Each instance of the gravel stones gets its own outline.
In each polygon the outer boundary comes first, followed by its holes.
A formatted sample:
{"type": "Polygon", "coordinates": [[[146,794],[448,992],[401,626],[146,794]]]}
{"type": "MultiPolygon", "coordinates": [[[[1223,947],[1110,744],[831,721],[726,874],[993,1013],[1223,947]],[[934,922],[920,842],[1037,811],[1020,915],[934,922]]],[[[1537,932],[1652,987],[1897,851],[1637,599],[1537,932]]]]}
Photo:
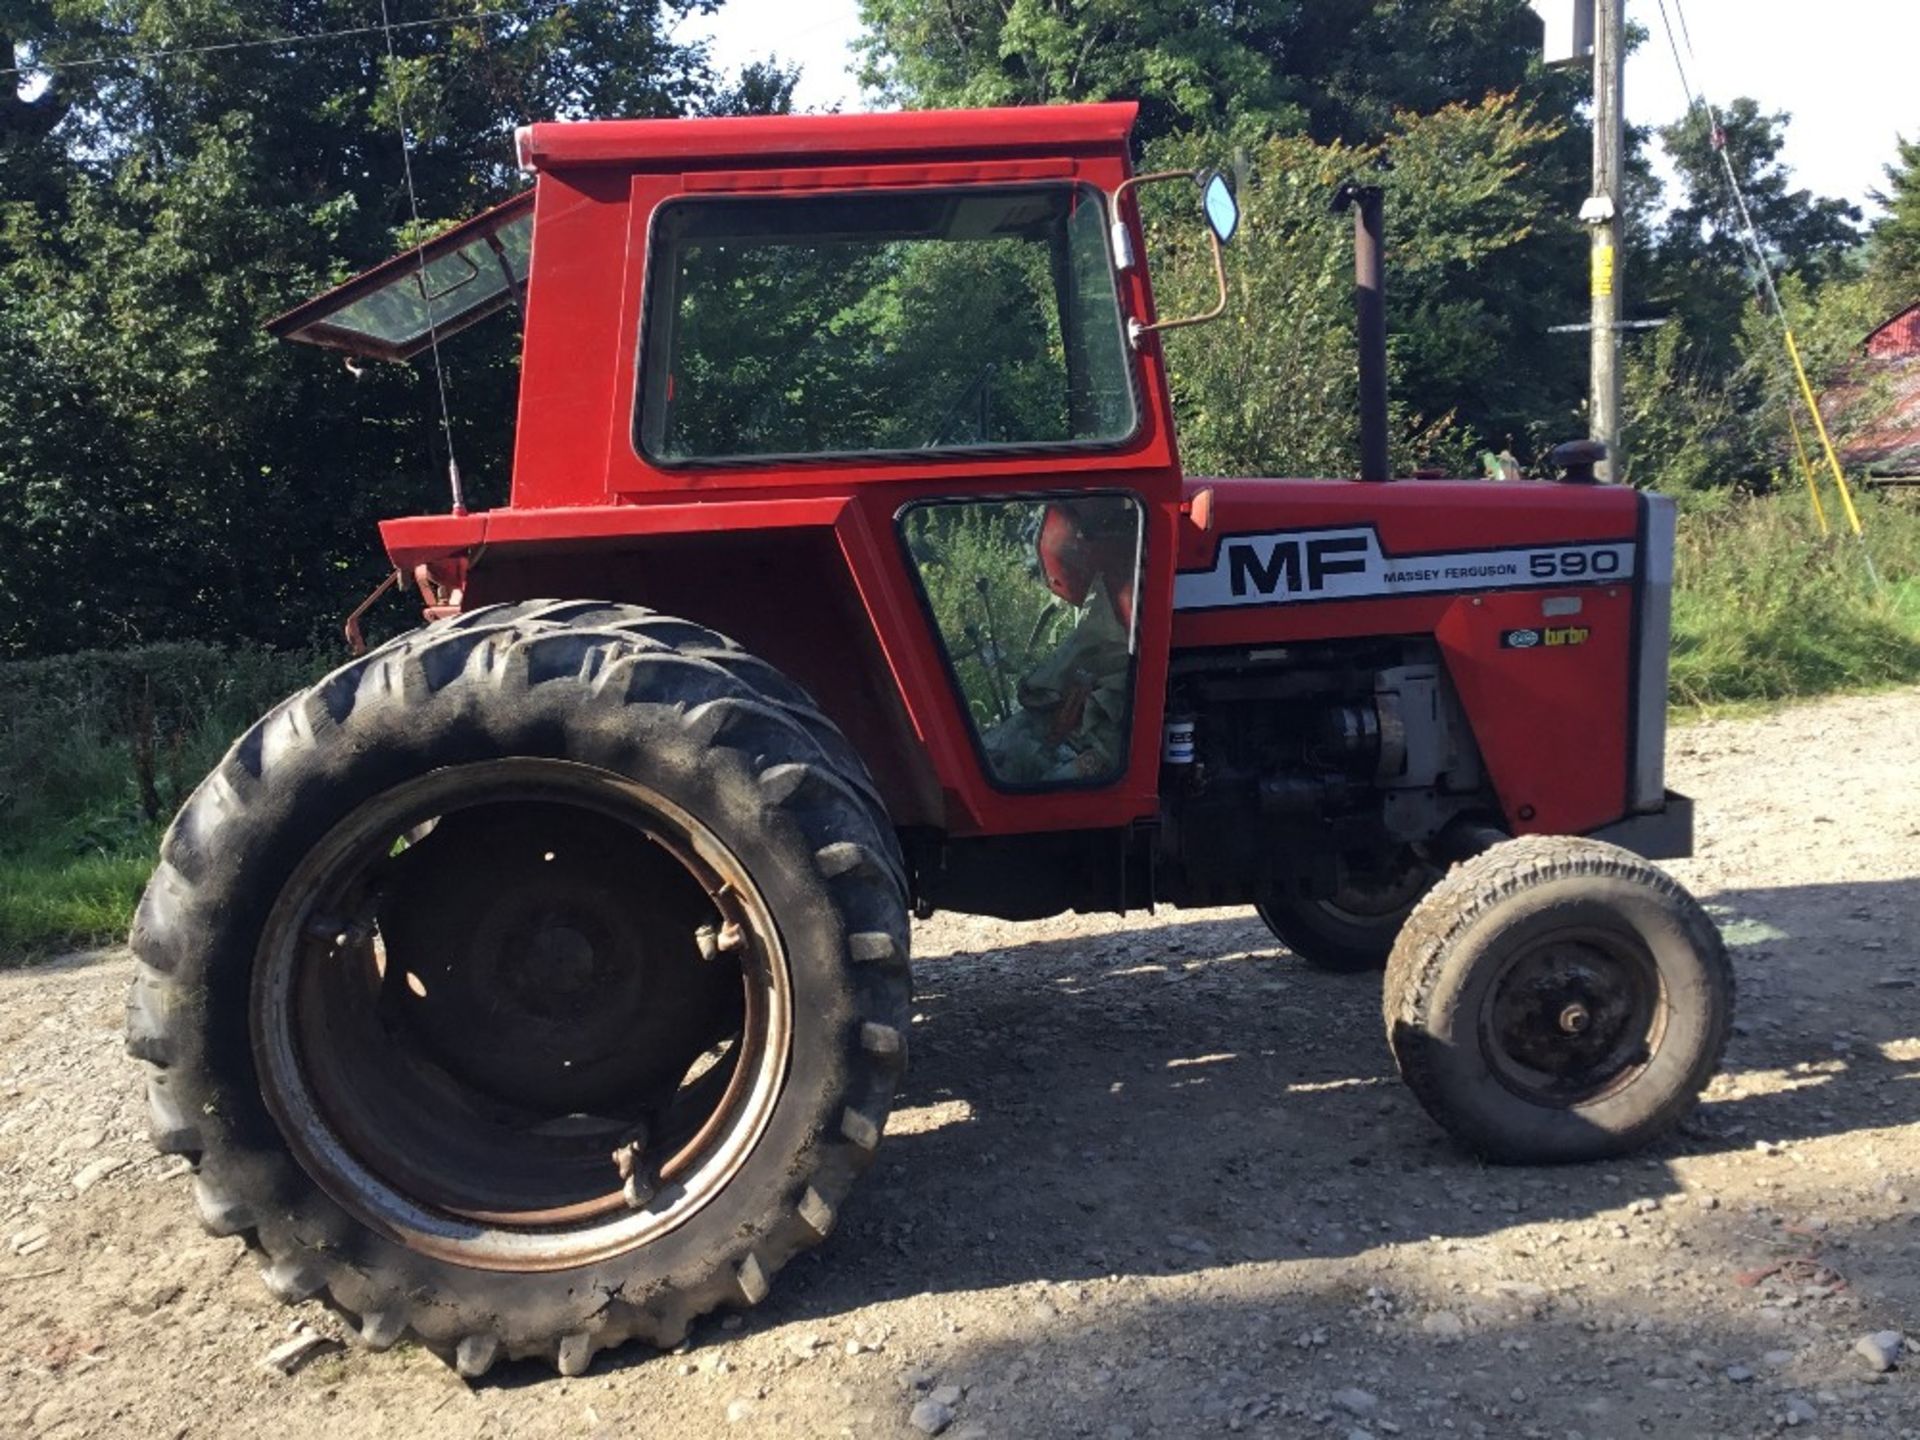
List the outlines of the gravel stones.
{"type": "Polygon", "coordinates": [[[75,1193],[84,1194],[102,1180],[126,1166],[129,1162],[125,1157],[109,1156],[92,1161],[75,1174],[72,1182],[75,1193]]]}
{"type": "Polygon", "coordinates": [[[1378,1407],[1377,1397],[1365,1390],[1351,1387],[1335,1391],[1331,1397],[1332,1403],[1338,1408],[1356,1416],[1364,1416],[1372,1414],[1378,1407]]]}
{"type": "Polygon", "coordinates": [[[1874,1372],[1883,1373],[1898,1368],[1906,1344],[1901,1332],[1889,1330],[1862,1336],[1855,1342],[1853,1353],[1863,1359],[1874,1372]]]}
{"type": "Polygon", "coordinates": [[[930,1436],[937,1436],[947,1430],[955,1418],[955,1412],[952,1406],[930,1397],[915,1404],[909,1415],[909,1422],[917,1431],[930,1436]]]}

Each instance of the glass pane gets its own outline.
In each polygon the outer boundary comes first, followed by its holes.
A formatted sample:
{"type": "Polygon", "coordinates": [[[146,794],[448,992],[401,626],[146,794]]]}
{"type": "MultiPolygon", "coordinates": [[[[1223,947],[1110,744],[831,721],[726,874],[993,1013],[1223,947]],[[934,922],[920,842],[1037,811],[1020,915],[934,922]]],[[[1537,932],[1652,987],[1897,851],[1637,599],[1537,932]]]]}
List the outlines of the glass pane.
{"type": "Polygon", "coordinates": [[[928,503],[910,508],[901,520],[906,544],[990,774],[1000,784],[1041,787],[1115,780],[1125,768],[1133,675],[1134,599],[1139,570],[1141,513],[1138,503],[1125,495],[928,503]]]}
{"type": "Polygon", "coordinates": [[[515,288],[525,285],[531,240],[532,216],[529,209],[495,230],[427,263],[424,278],[419,268],[412,264],[383,286],[324,317],[328,328],[356,332],[401,349],[427,336],[429,301],[434,324],[445,329],[483,305],[500,302],[510,285],[515,288]]]}
{"type": "Polygon", "coordinates": [[[656,223],[639,439],[647,455],[669,461],[1118,441],[1134,429],[1134,398],[1099,193],[1087,187],[1058,186],[685,202],[663,208],[656,223]]]}

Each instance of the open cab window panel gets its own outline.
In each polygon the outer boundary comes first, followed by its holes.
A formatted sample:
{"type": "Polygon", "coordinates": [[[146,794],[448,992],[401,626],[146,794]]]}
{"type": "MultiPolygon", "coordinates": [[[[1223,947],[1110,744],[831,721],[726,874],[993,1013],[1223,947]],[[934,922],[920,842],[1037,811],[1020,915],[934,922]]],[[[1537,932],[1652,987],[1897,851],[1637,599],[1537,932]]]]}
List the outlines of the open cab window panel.
{"type": "Polygon", "coordinates": [[[924,502],[908,506],[900,516],[901,533],[980,757],[994,786],[1011,790],[1101,786],[1121,778],[1128,756],[1137,645],[1135,618],[1143,539],[1142,507],[1132,495],[1097,494],[924,502]]]}
{"type": "Polygon", "coordinates": [[[308,343],[362,357],[398,362],[408,361],[431,345],[436,334],[441,341],[523,298],[530,263],[533,221],[532,194],[529,190],[415,248],[408,250],[278,317],[267,328],[277,338],[308,343]]]}
{"type": "Polygon", "coordinates": [[[637,439],[642,456],[660,466],[885,455],[1050,449],[1117,444],[1134,434],[1138,412],[1100,194],[1088,185],[1059,184],[670,201],[654,217],[637,439]]]}

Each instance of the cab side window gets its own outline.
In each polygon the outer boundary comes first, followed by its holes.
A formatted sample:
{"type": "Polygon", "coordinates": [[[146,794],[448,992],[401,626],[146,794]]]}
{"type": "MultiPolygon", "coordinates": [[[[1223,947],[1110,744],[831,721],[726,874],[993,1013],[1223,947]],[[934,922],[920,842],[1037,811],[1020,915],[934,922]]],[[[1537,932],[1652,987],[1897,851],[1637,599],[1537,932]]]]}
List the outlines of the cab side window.
{"type": "Polygon", "coordinates": [[[639,449],[659,464],[1102,444],[1125,440],[1135,429],[1136,404],[1099,191],[1084,185],[1054,185],[679,201],[662,206],[654,221],[638,427],[639,449]]]}
{"type": "Polygon", "coordinates": [[[1142,509],[1131,496],[1091,495],[926,503],[912,506],[901,516],[902,535],[990,778],[1005,789],[1099,785],[1118,779],[1126,766],[1135,665],[1134,609],[1141,559],[1142,509]]]}

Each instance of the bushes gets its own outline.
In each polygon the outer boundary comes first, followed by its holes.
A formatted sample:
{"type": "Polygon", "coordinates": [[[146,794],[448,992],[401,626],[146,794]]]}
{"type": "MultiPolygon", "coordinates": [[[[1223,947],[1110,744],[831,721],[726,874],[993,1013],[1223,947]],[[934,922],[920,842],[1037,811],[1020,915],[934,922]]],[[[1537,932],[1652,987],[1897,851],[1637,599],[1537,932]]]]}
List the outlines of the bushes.
{"type": "Polygon", "coordinates": [[[0,959],[51,946],[105,939],[121,932],[150,864],[160,830],[185,795],[260,712],[317,676],[337,658],[309,652],[293,653],[182,643],[74,654],[45,660],[0,663],[0,959]]]}
{"type": "Polygon", "coordinates": [[[1802,494],[1789,493],[1758,499],[1724,495],[1704,498],[1683,513],[1677,567],[1671,696],[1677,704],[1699,707],[1742,701],[1771,701],[1920,679],[1920,511],[1907,502],[1861,496],[1866,545],[1881,574],[1878,587],[1868,575],[1862,545],[1845,532],[1821,537],[1802,494]]]}

